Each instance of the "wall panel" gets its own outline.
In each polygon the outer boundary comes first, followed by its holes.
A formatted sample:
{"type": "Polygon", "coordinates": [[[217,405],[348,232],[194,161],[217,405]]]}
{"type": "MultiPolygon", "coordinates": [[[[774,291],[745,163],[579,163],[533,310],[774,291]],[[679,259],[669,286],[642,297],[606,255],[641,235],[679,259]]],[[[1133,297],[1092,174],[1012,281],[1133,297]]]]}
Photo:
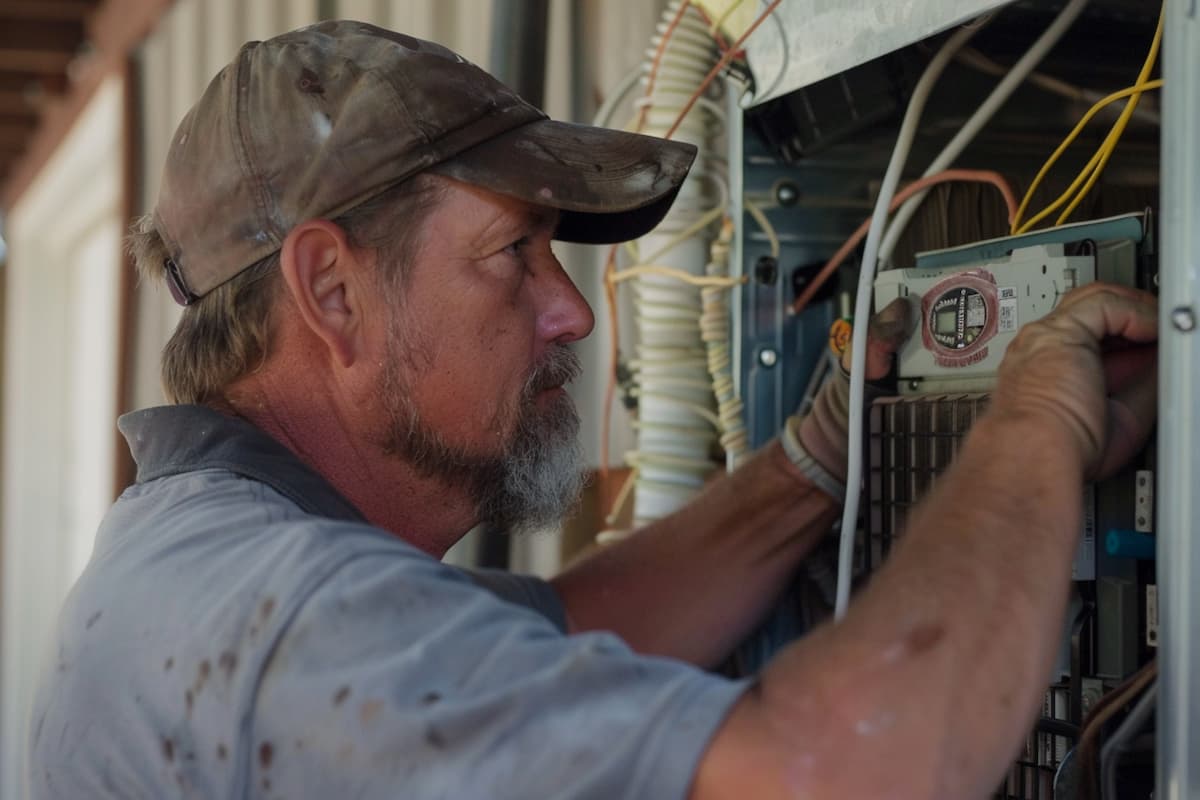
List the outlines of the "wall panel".
{"type": "Polygon", "coordinates": [[[24,798],[24,767],[30,700],[43,666],[59,606],[90,554],[94,532],[111,499],[114,465],[118,331],[117,317],[120,256],[122,162],[120,156],[123,112],[121,83],[115,78],[103,84],[54,157],[12,210],[8,223],[11,249],[7,272],[4,397],[3,487],[0,491],[0,524],[4,553],[0,586],[3,594],[0,649],[0,797],[24,798]]]}

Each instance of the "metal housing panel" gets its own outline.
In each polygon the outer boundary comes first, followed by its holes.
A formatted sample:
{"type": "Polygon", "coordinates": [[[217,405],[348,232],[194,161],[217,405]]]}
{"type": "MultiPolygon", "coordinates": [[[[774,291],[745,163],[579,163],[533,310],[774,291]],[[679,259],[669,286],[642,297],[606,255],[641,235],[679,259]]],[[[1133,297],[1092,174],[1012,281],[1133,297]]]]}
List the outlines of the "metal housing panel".
{"type": "Polygon", "coordinates": [[[1159,634],[1158,771],[1156,797],[1169,800],[1200,797],[1200,632],[1193,621],[1200,598],[1200,547],[1196,539],[1200,523],[1200,508],[1196,503],[1196,481],[1200,474],[1200,448],[1196,447],[1200,424],[1200,349],[1196,321],[1200,276],[1200,82],[1200,9],[1196,0],[1168,0],[1166,11],[1163,75],[1165,79],[1162,134],[1161,295],[1163,299],[1160,347],[1158,506],[1159,634]]]}
{"type": "Polygon", "coordinates": [[[773,22],[765,25],[746,41],[747,60],[759,88],[750,101],[752,107],[918,41],[1005,4],[1006,0],[861,0],[789,0],[778,7],[772,15],[773,22]]]}

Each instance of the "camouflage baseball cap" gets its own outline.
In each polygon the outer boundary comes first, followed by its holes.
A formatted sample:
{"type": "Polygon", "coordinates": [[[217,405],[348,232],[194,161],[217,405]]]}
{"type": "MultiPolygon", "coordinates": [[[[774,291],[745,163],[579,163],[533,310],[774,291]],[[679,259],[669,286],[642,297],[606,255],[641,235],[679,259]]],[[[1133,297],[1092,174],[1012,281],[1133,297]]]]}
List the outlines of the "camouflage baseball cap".
{"type": "Polygon", "coordinates": [[[172,295],[186,305],[280,248],[290,228],[308,219],[336,217],[417,173],[429,170],[530,202],[563,210],[556,238],[581,243],[608,243],[636,238],[654,227],[665,215],[696,154],[694,146],[647,136],[554,121],[482,70],[443,46],[359,22],[331,20],[242,47],[236,59],[219,73],[181,123],[169,148],[153,222],[170,255],[164,264],[172,295]]]}

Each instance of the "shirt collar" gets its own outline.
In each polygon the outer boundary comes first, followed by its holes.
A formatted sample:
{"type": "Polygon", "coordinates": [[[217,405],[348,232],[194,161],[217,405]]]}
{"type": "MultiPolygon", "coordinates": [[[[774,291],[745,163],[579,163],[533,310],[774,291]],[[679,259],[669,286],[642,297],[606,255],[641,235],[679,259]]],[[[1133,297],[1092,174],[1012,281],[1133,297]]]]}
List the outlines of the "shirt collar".
{"type": "Polygon", "coordinates": [[[117,424],[128,443],[137,468],[137,483],[143,483],[163,477],[205,469],[223,469],[270,486],[307,512],[319,516],[352,521],[365,521],[364,516],[320,475],[301,461],[287,448],[250,423],[200,405],[172,405],[145,409],[122,415],[117,424]]]}

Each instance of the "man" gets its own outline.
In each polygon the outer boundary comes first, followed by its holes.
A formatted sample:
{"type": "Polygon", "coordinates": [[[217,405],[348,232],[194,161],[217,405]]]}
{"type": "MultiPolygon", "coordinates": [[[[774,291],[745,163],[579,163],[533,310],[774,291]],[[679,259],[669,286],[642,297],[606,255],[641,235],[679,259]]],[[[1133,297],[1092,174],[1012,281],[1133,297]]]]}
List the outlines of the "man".
{"type": "MultiPolygon", "coordinates": [[[[122,418],[139,473],[100,527],[92,560],[62,612],[57,653],[34,706],[31,778],[35,797],[414,797],[467,798],[978,797],[994,786],[1030,721],[1052,659],[1077,529],[1080,481],[1121,461],[1144,435],[1154,398],[1145,356],[1130,350],[1107,392],[1099,342],[1109,336],[1151,343],[1157,326],[1152,298],[1105,286],[1073,292],[1047,321],[1027,327],[1010,350],[991,409],[892,557],[839,626],[823,628],[782,652],[755,681],[732,682],[708,673],[751,628],[837,513],[835,477],[846,447],[836,391],[735,474],[717,481],[689,508],[586,560],[550,583],[504,575],[468,575],[438,561],[450,545],[481,520],[515,529],[559,516],[579,491],[575,417],[563,389],[577,369],[567,345],[589,333],[593,316],[549,249],[552,238],[606,243],[640,235],[661,219],[693,157],[689,146],[551,122],[473,66],[439,46],[357,23],[326,23],[244,48],[183,122],[170,150],[157,209],[135,238],[136,259],[188,306],[164,356],[164,383],[173,405],[122,418]]],[[[884,336],[869,357],[885,363],[891,346],[884,336]]]]}

